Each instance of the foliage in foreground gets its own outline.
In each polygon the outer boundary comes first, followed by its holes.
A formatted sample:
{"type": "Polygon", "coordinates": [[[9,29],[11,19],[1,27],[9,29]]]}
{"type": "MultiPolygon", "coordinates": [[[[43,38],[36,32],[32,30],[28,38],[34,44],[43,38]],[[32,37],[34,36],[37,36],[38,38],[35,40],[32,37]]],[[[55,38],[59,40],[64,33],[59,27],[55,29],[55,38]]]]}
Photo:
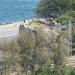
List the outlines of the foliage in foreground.
{"type": "MultiPolygon", "coordinates": [[[[69,49],[67,43],[66,35],[62,32],[61,32],[58,34],[55,33],[51,31],[45,32],[42,28],[40,29],[36,32],[37,31],[28,30],[22,33],[18,36],[17,40],[12,40],[14,41],[7,42],[6,46],[3,48],[5,52],[6,58],[5,57],[6,61],[5,60],[6,64],[4,65],[6,65],[5,69],[7,74],[5,75],[10,75],[10,73],[15,73],[15,72],[19,75],[24,74],[29,75],[30,72],[31,75],[36,74],[37,70],[39,74],[38,75],[42,74],[46,75],[44,73],[48,73],[45,70],[47,69],[45,68],[52,67],[50,64],[54,64],[54,66],[53,66],[55,74],[62,75],[64,75],[65,71],[66,61],[67,59],[66,58],[68,55],[69,49]],[[39,68],[42,71],[40,72],[39,73],[39,68]],[[44,72],[43,71],[44,69],[44,72]]],[[[50,73],[49,70],[48,72],[50,73]]]]}
{"type": "Polygon", "coordinates": [[[32,74],[35,75],[75,75],[75,68],[65,68],[64,70],[64,74],[62,70],[62,73],[59,74],[59,70],[51,69],[52,68],[47,68],[45,69],[40,69],[34,73],[32,74]]]}

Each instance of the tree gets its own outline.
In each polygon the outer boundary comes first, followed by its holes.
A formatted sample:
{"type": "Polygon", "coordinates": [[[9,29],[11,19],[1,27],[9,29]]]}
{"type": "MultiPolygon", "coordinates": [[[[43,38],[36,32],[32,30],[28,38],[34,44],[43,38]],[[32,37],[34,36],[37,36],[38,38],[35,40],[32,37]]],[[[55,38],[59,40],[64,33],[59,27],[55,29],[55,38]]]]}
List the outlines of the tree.
{"type": "Polygon", "coordinates": [[[34,36],[31,30],[27,29],[27,31],[25,32],[23,31],[19,36],[17,40],[17,42],[20,48],[20,57],[21,59],[20,64],[22,68],[26,71],[26,75],[27,73],[27,72],[29,69],[30,71],[33,65],[32,63],[34,52],[35,44],[34,40],[34,36]]]}
{"type": "Polygon", "coordinates": [[[65,33],[64,32],[60,32],[57,38],[56,43],[56,49],[54,51],[54,67],[58,74],[59,75],[64,75],[65,71],[64,73],[66,67],[66,63],[67,59],[66,59],[69,55],[70,52],[67,39],[65,33]]]}
{"type": "Polygon", "coordinates": [[[6,75],[10,75],[8,74],[16,72],[17,74],[19,72],[20,74],[21,70],[20,72],[21,68],[20,70],[20,63],[19,65],[20,60],[20,56],[19,53],[20,55],[19,51],[20,53],[20,48],[16,41],[14,40],[12,41],[6,42],[6,47],[7,45],[6,49],[4,46],[4,52],[5,56],[4,54],[5,58],[5,67],[6,75]]]}
{"type": "Polygon", "coordinates": [[[28,70],[29,70],[34,73],[36,69],[41,68],[43,69],[48,67],[50,65],[51,61],[50,57],[51,55],[50,56],[51,52],[50,54],[51,50],[50,48],[49,50],[50,45],[52,45],[52,41],[54,40],[56,35],[49,31],[45,32],[41,27],[40,29],[36,30],[38,31],[28,30],[27,31],[20,34],[18,40],[17,41],[21,50],[20,54],[21,56],[21,64],[22,68],[25,68],[23,69],[27,71],[28,70]],[[53,38],[50,36],[55,36],[53,38]],[[36,35],[35,33],[36,32],[36,35]]]}
{"type": "Polygon", "coordinates": [[[74,8],[75,0],[40,0],[39,4],[38,5],[36,10],[37,14],[41,16],[42,17],[57,17],[63,15],[61,14],[65,14],[72,10],[74,10],[74,8]]]}

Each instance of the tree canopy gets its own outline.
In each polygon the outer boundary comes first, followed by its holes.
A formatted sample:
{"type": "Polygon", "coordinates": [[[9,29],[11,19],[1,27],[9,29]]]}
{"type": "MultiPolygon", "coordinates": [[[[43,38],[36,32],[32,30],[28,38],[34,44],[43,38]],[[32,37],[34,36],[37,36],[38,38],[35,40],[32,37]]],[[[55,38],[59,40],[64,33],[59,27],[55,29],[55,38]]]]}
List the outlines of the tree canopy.
{"type": "Polygon", "coordinates": [[[63,14],[65,14],[73,10],[74,12],[75,8],[75,0],[40,0],[40,2],[38,4],[36,11],[37,14],[42,17],[57,17],[63,14]]]}

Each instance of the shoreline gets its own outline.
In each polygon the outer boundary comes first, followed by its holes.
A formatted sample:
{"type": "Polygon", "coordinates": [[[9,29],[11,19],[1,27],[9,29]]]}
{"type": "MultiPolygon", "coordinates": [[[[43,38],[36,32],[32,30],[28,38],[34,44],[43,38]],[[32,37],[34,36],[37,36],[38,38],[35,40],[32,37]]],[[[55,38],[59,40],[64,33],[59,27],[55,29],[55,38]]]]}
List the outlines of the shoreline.
{"type": "Polygon", "coordinates": [[[7,37],[11,38],[17,36],[19,32],[19,27],[22,23],[23,24],[25,25],[27,22],[28,24],[30,20],[26,20],[26,22],[24,23],[24,21],[18,21],[9,23],[1,24],[0,25],[0,39],[7,38],[7,37]]]}
{"type": "MultiPolygon", "coordinates": [[[[23,22],[25,19],[21,20],[9,22],[6,22],[0,23],[0,25],[6,25],[15,23],[19,22],[23,22]]],[[[27,20],[27,19],[26,18],[26,20],[27,20]]]]}
{"type": "Polygon", "coordinates": [[[19,26],[23,24],[24,26],[29,25],[30,22],[33,21],[38,20],[38,18],[32,18],[30,19],[26,19],[22,20],[9,23],[0,24],[0,39],[6,39],[9,38],[7,39],[17,36],[19,33],[19,26]]]}

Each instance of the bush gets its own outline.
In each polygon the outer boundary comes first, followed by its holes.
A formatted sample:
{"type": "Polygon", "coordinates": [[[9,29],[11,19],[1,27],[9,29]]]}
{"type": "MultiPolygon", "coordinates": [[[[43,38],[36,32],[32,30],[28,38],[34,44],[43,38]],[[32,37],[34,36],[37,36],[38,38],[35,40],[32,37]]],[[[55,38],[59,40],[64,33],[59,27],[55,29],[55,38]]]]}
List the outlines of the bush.
{"type": "Polygon", "coordinates": [[[58,69],[60,70],[56,69],[48,68],[49,69],[44,68],[46,69],[40,69],[42,68],[38,69],[37,71],[34,71],[36,72],[31,75],[75,75],[75,69],[73,70],[68,68],[58,69]]]}
{"type": "Polygon", "coordinates": [[[72,71],[71,69],[70,75],[75,75],[75,67],[72,71]]]}
{"type": "Polygon", "coordinates": [[[53,69],[38,69],[40,70],[36,71],[34,75],[53,75],[53,69]]]}

